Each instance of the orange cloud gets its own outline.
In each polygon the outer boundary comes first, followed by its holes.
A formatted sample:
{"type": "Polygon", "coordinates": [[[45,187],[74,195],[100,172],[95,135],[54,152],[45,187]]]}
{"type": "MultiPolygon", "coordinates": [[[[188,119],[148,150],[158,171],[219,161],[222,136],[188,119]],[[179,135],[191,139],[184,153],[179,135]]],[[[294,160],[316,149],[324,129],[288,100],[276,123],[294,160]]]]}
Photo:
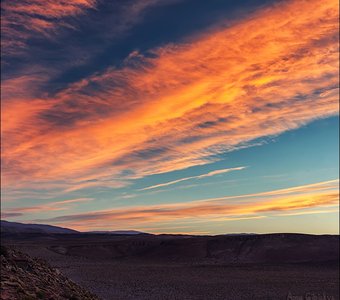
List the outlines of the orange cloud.
{"type": "Polygon", "coordinates": [[[286,212],[291,213],[308,213],[308,209],[327,207],[332,206],[337,208],[339,199],[338,180],[323,182],[310,185],[306,185],[293,188],[277,190],[266,193],[260,193],[237,196],[230,196],[221,198],[200,200],[194,201],[187,203],[177,203],[137,207],[133,207],[100,211],[75,215],[62,216],[38,221],[47,222],[53,224],[60,224],[74,228],[84,228],[89,229],[102,227],[104,223],[107,228],[126,228],[130,227],[138,228],[149,225],[176,220],[179,221],[187,220],[193,223],[198,220],[213,221],[230,221],[244,219],[262,218],[269,214],[275,214],[279,216],[286,212]]]}
{"type": "Polygon", "coordinates": [[[245,146],[248,142],[262,137],[274,135],[293,129],[319,118],[323,118],[338,114],[338,4],[336,0],[306,1],[294,0],[268,7],[228,27],[222,25],[177,45],[169,45],[153,50],[151,58],[137,53],[128,58],[124,67],[120,69],[112,68],[77,82],[50,98],[33,98],[28,104],[22,99],[12,103],[5,101],[2,110],[6,119],[18,112],[18,118],[3,129],[3,172],[7,188],[28,186],[36,182],[60,181],[60,188],[66,190],[72,185],[75,189],[90,185],[109,186],[128,184],[129,180],[149,175],[177,170],[214,161],[213,155],[245,146]]]}
{"type": "Polygon", "coordinates": [[[77,203],[89,202],[95,200],[92,198],[79,198],[75,199],[72,199],[55,202],[53,202],[36,206],[22,207],[12,208],[6,209],[1,211],[1,214],[2,218],[7,218],[12,217],[21,216],[28,213],[36,213],[54,211],[60,211],[69,209],[71,206],[77,203]]]}

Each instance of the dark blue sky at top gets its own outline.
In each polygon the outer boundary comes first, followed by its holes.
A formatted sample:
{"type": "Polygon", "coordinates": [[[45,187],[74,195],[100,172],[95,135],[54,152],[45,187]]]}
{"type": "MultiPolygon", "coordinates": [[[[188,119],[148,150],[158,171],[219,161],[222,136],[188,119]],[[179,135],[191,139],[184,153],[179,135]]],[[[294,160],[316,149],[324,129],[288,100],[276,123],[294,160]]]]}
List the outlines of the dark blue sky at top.
{"type": "Polygon", "coordinates": [[[195,34],[218,24],[225,24],[244,17],[249,13],[263,6],[278,1],[272,0],[241,0],[237,1],[229,0],[190,0],[168,1],[148,7],[136,17],[129,20],[129,1],[107,1],[101,0],[96,9],[90,9],[85,15],[72,19],[67,20],[75,29],[64,28],[57,33],[57,38],[47,39],[38,35],[28,41],[28,48],[25,56],[6,59],[9,63],[3,70],[3,77],[10,77],[18,72],[18,68],[26,68],[32,64],[57,70],[45,87],[45,91],[52,94],[71,83],[87,77],[94,73],[103,71],[110,66],[120,67],[124,59],[133,51],[137,50],[147,56],[147,51],[161,46],[168,43],[178,43],[195,34]]]}

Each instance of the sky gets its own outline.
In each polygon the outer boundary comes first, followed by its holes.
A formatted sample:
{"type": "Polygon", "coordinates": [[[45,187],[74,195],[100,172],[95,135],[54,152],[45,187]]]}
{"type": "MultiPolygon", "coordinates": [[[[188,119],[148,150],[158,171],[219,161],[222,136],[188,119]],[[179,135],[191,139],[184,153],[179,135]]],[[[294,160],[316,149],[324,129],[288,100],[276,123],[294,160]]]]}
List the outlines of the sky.
{"type": "Polygon", "coordinates": [[[11,221],[49,224],[83,231],[102,230],[138,230],[153,233],[207,234],[293,232],[320,234],[339,234],[339,228],[339,9],[337,0],[210,0],[3,0],[2,5],[1,36],[1,140],[1,218],[11,221]]]}

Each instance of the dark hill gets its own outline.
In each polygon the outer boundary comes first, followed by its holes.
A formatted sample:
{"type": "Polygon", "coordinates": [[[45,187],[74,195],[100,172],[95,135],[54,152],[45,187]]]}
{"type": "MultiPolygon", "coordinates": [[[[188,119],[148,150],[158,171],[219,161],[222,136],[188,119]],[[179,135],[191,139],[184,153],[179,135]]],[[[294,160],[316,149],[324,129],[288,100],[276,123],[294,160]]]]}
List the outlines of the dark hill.
{"type": "Polygon", "coordinates": [[[41,224],[26,224],[1,220],[1,233],[14,233],[12,234],[19,233],[44,233],[59,234],[64,233],[62,234],[73,233],[77,233],[77,231],[71,229],[54,226],[41,224]]]}
{"type": "Polygon", "coordinates": [[[124,235],[100,234],[78,234],[28,234],[3,236],[3,242],[14,245],[19,244],[28,248],[43,248],[49,251],[67,256],[88,258],[92,260],[120,259],[171,262],[189,262],[229,264],[257,263],[302,263],[339,262],[339,235],[276,234],[246,235],[195,236],[158,235],[124,235]]]}

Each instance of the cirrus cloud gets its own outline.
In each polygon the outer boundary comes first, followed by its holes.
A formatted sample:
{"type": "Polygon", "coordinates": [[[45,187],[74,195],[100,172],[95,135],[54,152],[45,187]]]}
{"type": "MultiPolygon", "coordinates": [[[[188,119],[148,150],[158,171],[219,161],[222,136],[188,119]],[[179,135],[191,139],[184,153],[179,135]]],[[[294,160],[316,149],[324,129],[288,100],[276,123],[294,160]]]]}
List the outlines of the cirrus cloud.
{"type": "MultiPolygon", "coordinates": [[[[10,101],[5,98],[2,110],[3,119],[12,121],[2,124],[3,146],[2,152],[4,184],[7,190],[31,186],[38,182],[43,183],[58,182],[60,190],[70,191],[86,187],[120,187],[128,184],[132,180],[151,175],[178,170],[215,161],[217,154],[247,146],[250,141],[274,135],[297,128],[314,120],[338,114],[338,6],[335,0],[315,1],[287,1],[265,8],[230,26],[221,26],[189,38],[181,44],[169,44],[145,53],[134,52],[121,68],[113,67],[83,79],[52,95],[37,92],[28,98],[21,92],[16,94],[15,87],[20,91],[20,85],[27,85],[25,79],[5,85],[4,95],[10,93],[10,101]]],[[[85,5],[73,6],[72,14],[79,13],[79,7],[92,7],[93,1],[84,1],[85,5]]],[[[54,17],[63,17],[66,12],[57,10],[54,17]]],[[[9,5],[15,14],[16,9],[9,5]]]]}
{"type": "Polygon", "coordinates": [[[310,209],[317,208],[338,207],[339,196],[339,192],[338,188],[339,180],[333,180],[267,192],[234,196],[228,196],[219,198],[198,200],[187,203],[177,203],[128,208],[106,210],[88,213],[62,216],[35,221],[46,222],[50,224],[58,224],[81,230],[86,229],[86,230],[100,228],[105,224],[106,228],[143,228],[143,226],[157,226],[157,224],[176,220],[175,226],[178,221],[188,220],[188,223],[193,223],[204,220],[209,222],[220,221],[230,221],[244,219],[263,218],[269,215],[302,214],[313,213],[310,209]]]}

